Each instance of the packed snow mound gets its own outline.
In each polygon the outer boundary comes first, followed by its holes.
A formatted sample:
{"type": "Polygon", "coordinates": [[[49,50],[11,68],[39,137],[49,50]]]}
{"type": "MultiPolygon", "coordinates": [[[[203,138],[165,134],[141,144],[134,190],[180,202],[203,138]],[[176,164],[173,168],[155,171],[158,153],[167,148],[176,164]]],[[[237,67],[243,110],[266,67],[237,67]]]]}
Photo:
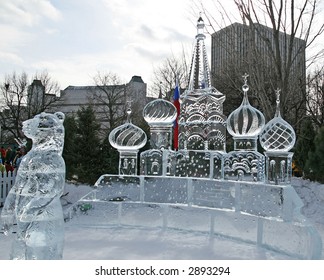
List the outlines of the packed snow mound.
{"type": "Polygon", "coordinates": [[[295,189],[297,193],[303,201],[304,205],[302,209],[302,213],[313,222],[323,224],[324,226],[324,185],[317,182],[312,181],[294,177],[292,181],[292,185],[295,189]]]}

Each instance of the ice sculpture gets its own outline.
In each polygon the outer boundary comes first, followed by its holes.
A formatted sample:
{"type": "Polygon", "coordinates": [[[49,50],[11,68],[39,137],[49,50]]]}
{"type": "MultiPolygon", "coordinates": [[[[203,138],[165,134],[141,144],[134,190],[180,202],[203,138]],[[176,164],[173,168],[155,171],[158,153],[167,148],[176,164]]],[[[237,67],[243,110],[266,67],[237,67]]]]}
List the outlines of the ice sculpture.
{"type": "Polygon", "coordinates": [[[243,99],[241,105],[235,110],[230,114],[227,120],[227,129],[229,133],[233,136],[234,142],[234,150],[256,150],[256,146],[257,138],[259,134],[263,128],[265,124],[265,119],[262,113],[254,107],[250,105],[248,98],[248,93],[249,87],[247,81],[248,75],[246,74],[243,76],[244,80],[244,84],[242,88],[243,92],[243,99]]]}
{"type": "Polygon", "coordinates": [[[132,124],[130,118],[131,112],[131,108],[126,111],[128,115],[126,123],[112,130],[109,135],[109,141],[112,146],[118,150],[120,155],[119,160],[119,174],[132,175],[137,174],[137,158],[139,149],[143,147],[146,143],[147,137],[144,131],[140,128],[132,124]]]}
{"type": "Polygon", "coordinates": [[[228,116],[227,123],[227,131],[233,136],[234,144],[234,151],[229,152],[228,154],[224,156],[224,173],[225,179],[230,179],[254,181],[264,181],[264,155],[263,155],[257,151],[257,142],[258,136],[265,124],[265,119],[262,113],[254,107],[250,105],[248,98],[248,93],[249,87],[247,83],[248,73],[243,76],[244,80],[244,85],[242,86],[243,94],[243,99],[241,105],[228,116]]]}
{"type": "MultiPolygon", "coordinates": [[[[321,238],[314,227],[305,218],[301,213],[302,202],[289,182],[290,159],[293,154],[288,152],[294,144],[295,138],[293,129],[280,116],[278,100],[276,117],[266,125],[263,113],[250,105],[247,94],[249,89],[247,81],[248,75],[244,74],[243,97],[242,104],[227,118],[223,114],[224,95],[211,86],[203,33],[204,23],[200,16],[197,26],[196,45],[193,55],[188,88],[180,95],[179,138],[179,150],[171,150],[171,127],[176,112],[174,106],[167,101],[160,99],[150,102],[144,109],[144,118],[150,126],[151,140],[151,149],[145,151],[140,154],[140,177],[132,170],[132,176],[120,169],[120,175],[104,174],[97,180],[95,189],[81,199],[72,207],[68,218],[72,218],[71,224],[106,227],[113,226],[123,227],[160,228],[168,235],[168,229],[208,234],[212,238],[219,236],[240,242],[244,242],[286,254],[296,259],[320,259],[322,250],[321,238]],[[226,129],[234,137],[235,150],[226,152],[226,129]],[[257,151],[257,140],[261,132],[260,141],[265,150],[266,157],[257,151]],[[92,207],[85,216],[80,209],[89,203],[92,207]],[[265,183],[265,159],[267,159],[267,180],[270,184],[265,183]]],[[[127,149],[134,151],[133,156],[137,156],[138,147],[144,144],[145,138],[138,129],[127,124],[116,129],[110,136],[112,145],[120,151],[127,149]]]]}
{"type": "Polygon", "coordinates": [[[279,88],[276,92],[277,99],[276,100],[277,105],[275,115],[273,119],[268,122],[262,131],[259,137],[261,146],[264,148],[266,157],[266,175],[268,183],[283,184],[290,184],[292,173],[292,161],[293,153],[289,152],[293,147],[295,143],[296,139],[295,132],[291,125],[284,120],[281,116],[280,109],[280,92],[279,88]]]}
{"type": "Polygon", "coordinates": [[[12,245],[11,259],[62,259],[63,252],[64,232],[64,224],[63,213],[60,198],[63,192],[65,183],[65,163],[62,157],[62,153],[64,141],[64,113],[58,113],[53,114],[45,113],[41,113],[33,118],[23,122],[23,131],[26,137],[32,139],[33,143],[32,148],[24,157],[21,162],[16,178],[15,184],[10,191],[7,197],[1,214],[1,218],[4,232],[8,234],[11,232],[13,224],[17,222],[17,233],[12,245]]]}
{"type": "Polygon", "coordinates": [[[179,118],[179,151],[172,150],[171,143],[172,130],[170,129],[176,116],[176,109],[172,104],[164,100],[160,99],[151,102],[144,108],[144,118],[148,123],[150,127],[151,137],[151,149],[141,153],[141,175],[158,175],[169,176],[217,178],[221,178],[222,174],[223,154],[226,149],[226,118],[223,114],[223,104],[225,97],[222,93],[210,85],[210,76],[207,57],[207,53],[204,42],[205,36],[203,33],[204,23],[200,16],[197,23],[197,31],[195,49],[193,53],[188,89],[180,96],[181,111],[179,118]]]}
{"type": "Polygon", "coordinates": [[[225,100],[225,96],[210,84],[210,73],[208,64],[207,53],[204,41],[205,37],[204,33],[204,21],[200,16],[197,23],[197,31],[195,48],[193,52],[188,88],[180,97],[180,101],[181,107],[179,121],[179,149],[198,150],[209,150],[225,152],[226,132],[226,118],[223,114],[223,103],[225,100]]]}
{"type": "Polygon", "coordinates": [[[152,101],[145,106],[143,112],[143,116],[145,120],[149,125],[151,134],[150,140],[150,144],[151,148],[156,149],[171,148],[172,140],[172,130],[174,122],[177,116],[177,112],[175,107],[173,104],[166,100],[161,99],[157,99],[152,101]]]}
{"type": "Polygon", "coordinates": [[[177,111],[174,105],[170,102],[166,100],[160,98],[150,102],[144,107],[143,114],[145,121],[149,124],[150,128],[150,143],[151,149],[141,153],[140,166],[141,173],[144,173],[150,175],[162,175],[170,171],[163,170],[163,151],[166,149],[171,149],[172,143],[172,133],[174,122],[177,116],[177,111]]]}

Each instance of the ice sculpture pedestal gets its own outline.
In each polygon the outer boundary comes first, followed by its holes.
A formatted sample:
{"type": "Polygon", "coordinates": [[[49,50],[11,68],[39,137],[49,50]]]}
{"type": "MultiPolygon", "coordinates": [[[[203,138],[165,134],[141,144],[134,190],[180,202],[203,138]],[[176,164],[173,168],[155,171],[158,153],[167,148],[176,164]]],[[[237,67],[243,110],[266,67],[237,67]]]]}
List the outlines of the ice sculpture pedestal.
{"type": "Polygon", "coordinates": [[[322,246],[321,239],[314,227],[308,223],[300,213],[302,202],[291,186],[260,184],[245,182],[214,180],[198,178],[181,178],[157,176],[133,176],[103,175],[98,180],[96,184],[97,189],[86,195],[69,210],[69,225],[106,228],[115,227],[137,227],[150,229],[154,228],[165,230],[164,238],[167,238],[167,230],[174,230],[185,231],[197,234],[207,234],[211,239],[221,237],[230,241],[252,244],[275,252],[279,252],[292,259],[320,259],[322,246]],[[80,211],[80,206],[84,204],[90,204],[94,206],[85,214],[80,211]]]}
{"type": "Polygon", "coordinates": [[[282,152],[278,154],[279,153],[273,152],[265,152],[266,160],[266,172],[267,170],[266,177],[268,183],[277,184],[285,184],[289,185],[291,183],[292,171],[292,161],[293,153],[291,152],[282,152]]]}

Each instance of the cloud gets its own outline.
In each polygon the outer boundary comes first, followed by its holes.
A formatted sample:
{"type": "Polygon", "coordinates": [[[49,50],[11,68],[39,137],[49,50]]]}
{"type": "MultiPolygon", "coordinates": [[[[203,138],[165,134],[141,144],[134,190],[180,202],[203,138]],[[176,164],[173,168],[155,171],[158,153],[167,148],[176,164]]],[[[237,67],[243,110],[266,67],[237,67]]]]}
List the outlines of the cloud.
{"type": "Polygon", "coordinates": [[[4,52],[0,51],[0,61],[4,62],[8,62],[16,64],[22,64],[24,60],[18,55],[14,53],[6,52],[4,52]]]}
{"type": "Polygon", "coordinates": [[[167,34],[167,40],[180,42],[184,42],[189,43],[187,42],[192,42],[194,33],[194,28],[192,33],[190,36],[186,35],[186,34],[174,29],[175,28],[166,27],[164,28],[167,34]]]}
{"type": "Polygon", "coordinates": [[[163,51],[162,50],[158,51],[154,48],[150,49],[145,48],[139,45],[134,44],[131,46],[135,51],[136,53],[142,57],[147,59],[150,60],[159,60],[165,57],[166,53],[163,51]]]}
{"type": "Polygon", "coordinates": [[[152,39],[156,39],[156,37],[153,30],[151,28],[144,24],[142,24],[139,29],[141,35],[147,38],[152,39]]]}
{"type": "Polygon", "coordinates": [[[32,27],[40,23],[41,20],[43,19],[55,21],[60,20],[62,16],[59,10],[52,5],[50,1],[46,0],[12,0],[10,1],[4,1],[0,6],[0,22],[1,22],[17,26],[32,27]]]}
{"type": "Polygon", "coordinates": [[[30,71],[30,75],[38,71],[47,70],[51,76],[63,86],[91,84],[91,77],[95,75],[97,71],[112,71],[128,82],[132,75],[141,75],[144,81],[148,81],[152,72],[153,66],[172,54],[177,54],[179,49],[187,42],[191,43],[195,33],[195,28],[187,19],[179,15],[179,10],[175,5],[185,4],[187,0],[176,1],[172,0],[159,1],[143,0],[99,0],[95,1],[83,0],[66,1],[32,0],[16,0],[0,1],[0,21],[0,34],[5,40],[0,40],[1,62],[4,61],[0,74],[17,70],[30,71]]]}

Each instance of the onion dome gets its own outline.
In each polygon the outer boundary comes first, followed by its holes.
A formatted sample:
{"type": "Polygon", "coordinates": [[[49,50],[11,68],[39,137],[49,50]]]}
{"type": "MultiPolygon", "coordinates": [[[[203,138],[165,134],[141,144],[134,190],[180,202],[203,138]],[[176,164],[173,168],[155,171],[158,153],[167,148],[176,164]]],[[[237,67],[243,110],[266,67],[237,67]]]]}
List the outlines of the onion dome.
{"type": "Polygon", "coordinates": [[[247,94],[249,87],[247,84],[247,79],[248,75],[246,74],[242,77],[244,77],[244,84],[242,88],[244,94],[242,103],[237,109],[230,114],[227,120],[227,129],[230,134],[234,137],[241,138],[255,138],[258,136],[265,124],[265,119],[262,113],[254,107],[250,105],[247,94]]]}
{"type": "Polygon", "coordinates": [[[130,108],[127,112],[128,116],[128,119],[126,123],[112,130],[109,135],[109,141],[112,146],[118,150],[138,150],[144,146],[145,145],[147,141],[147,137],[144,131],[140,128],[132,124],[129,117],[131,113],[131,112],[130,108]]]}
{"type": "Polygon", "coordinates": [[[162,99],[157,99],[150,102],[144,107],[143,112],[143,116],[146,122],[151,126],[162,126],[173,125],[174,122],[177,116],[177,110],[175,106],[170,102],[162,99]]]}
{"type": "Polygon", "coordinates": [[[276,112],[274,118],[267,123],[261,133],[259,137],[261,145],[265,151],[270,152],[287,152],[292,149],[295,143],[296,139],[295,132],[291,125],[282,118],[280,112],[280,90],[276,91],[277,98],[276,103],[277,103],[276,112]]]}

